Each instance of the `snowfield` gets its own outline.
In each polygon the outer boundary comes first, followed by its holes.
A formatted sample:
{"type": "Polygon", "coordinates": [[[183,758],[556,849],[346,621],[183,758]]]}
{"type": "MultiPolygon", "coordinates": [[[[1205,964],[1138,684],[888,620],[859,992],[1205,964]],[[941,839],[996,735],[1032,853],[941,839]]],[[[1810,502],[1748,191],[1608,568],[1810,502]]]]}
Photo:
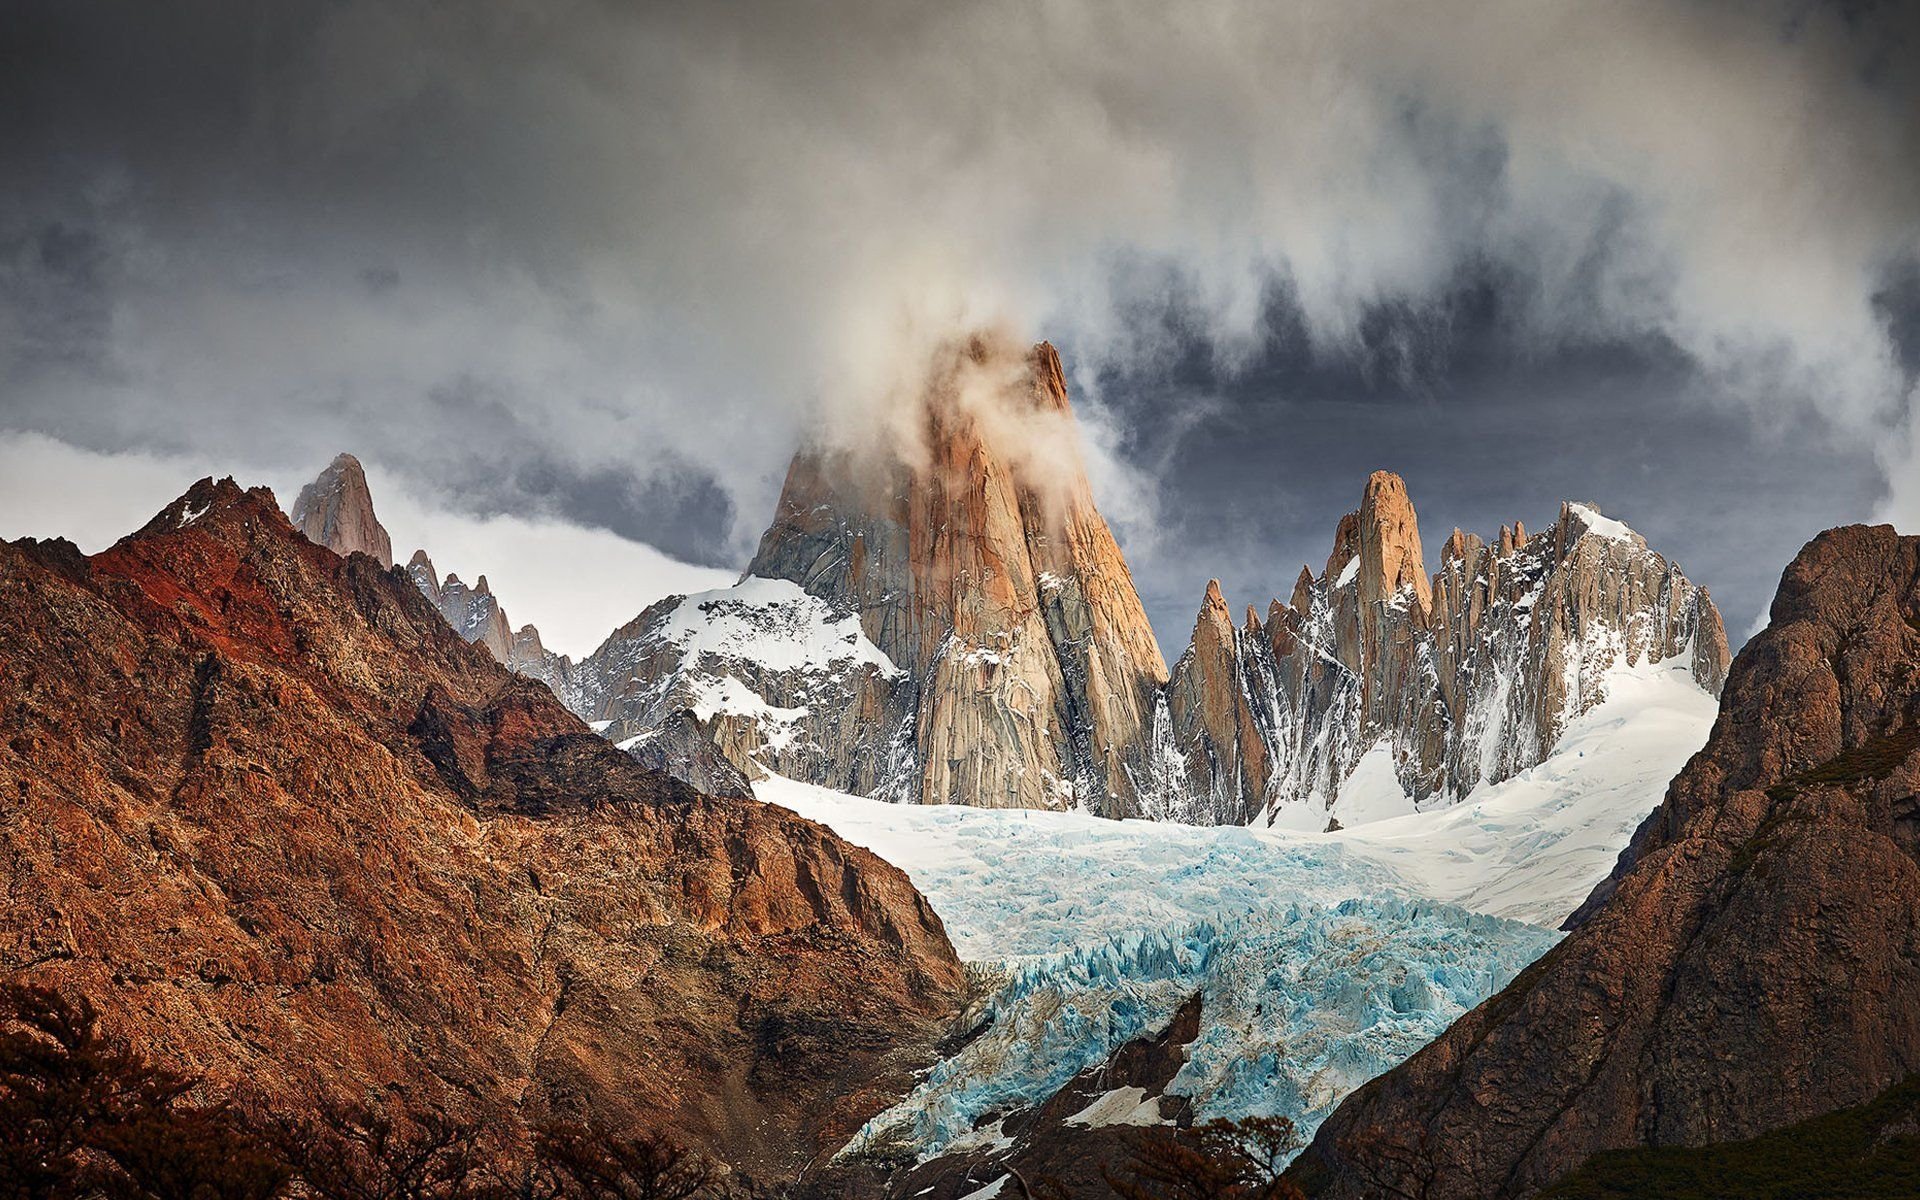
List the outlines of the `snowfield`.
{"type": "MultiPolygon", "coordinates": [[[[1608,699],[1572,724],[1547,760],[1450,808],[1414,813],[1387,766],[1365,755],[1341,791],[1338,833],[1110,821],[1080,813],[889,805],[773,777],[756,784],[757,795],[822,823],[904,869],[941,915],[956,949],[989,983],[987,1031],[933,1069],[910,1096],[863,1128],[847,1152],[910,1149],[922,1157],[965,1147],[1005,1145],[994,1117],[1039,1102],[1129,1040],[1161,1030],[1188,996],[1202,995],[1202,1028],[1169,1092],[1194,1097],[1198,1116],[1289,1115],[1309,1134],[1344,1095],[1414,1052],[1555,944],[1556,927],[1608,872],[1638,823],[1662,798],[1667,782],[1705,740],[1718,706],[1677,662],[1618,669],[1608,677],[1608,699]]],[[[1138,1097],[1116,1096],[1088,1120],[1144,1121],[1138,1097]]]]}
{"type": "MultiPolygon", "coordinates": [[[[1391,869],[1418,894],[1457,903],[1472,910],[1557,927],[1607,875],[1641,820],[1659,804],[1670,780],[1705,742],[1717,712],[1717,701],[1694,684],[1684,666],[1669,662],[1616,670],[1608,675],[1608,699],[1570,725],[1548,759],[1502,782],[1481,787],[1455,806],[1360,824],[1326,837],[1391,869]]],[[[1377,797],[1341,795],[1357,809],[1382,803],[1377,797]]]]}

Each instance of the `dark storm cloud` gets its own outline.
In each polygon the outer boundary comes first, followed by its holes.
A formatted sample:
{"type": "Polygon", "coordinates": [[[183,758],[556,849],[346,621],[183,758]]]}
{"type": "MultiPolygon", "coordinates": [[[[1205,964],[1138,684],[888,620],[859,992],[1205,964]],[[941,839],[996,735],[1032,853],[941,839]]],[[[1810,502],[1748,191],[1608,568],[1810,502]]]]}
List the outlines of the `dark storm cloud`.
{"type": "Polygon", "coordinates": [[[1322,570],[1339,516],[1357,506],[1365,476],[1378,468],[1406,477],[1433,568],[1443,539],[1456,526],[1491,540],[1501,524],[1550,525],[1563,499],[1588,500],[1629,523],[1714,592],[1737,641],[1766,607],[1785,561],[1811,534],[1870,512],[1883,491],[1870,449],[1840,436],[1811,410],[1763,427],[1727,398],[1701,394],[1714,386],[1683,353],[1658,336],[1521,353],[1500,297],[1513,292],[1484,280],[1464,284],[1417,312],[1386,304],[1362,319],[1370,333],[1351,354],[1320,355],[1307,346],[1299,317],[1283,287],[1270,293],[1266,324],[1274,333],[1258,357],[1222,374],[1198,319],[1172,310],[1140,315],[1162,339],[1182,330],[1188,343],[1169,371],[1148,379],[1112,374],[1101,382],[1123,428],[1149,431],[1118,448],[1179,485],[1165,490],[1151,559],[1135,569],[1157,630],[1169,645],[1185,644],[1206,577],[1218,575],[1235,610],[1289,596],[1301,566],[1322,570]],[[1197,418],[1173,435],[1152,417],[1171,390],[1197,418]]]}
{"type": "Polygon", "coordinates": [[[1158,5],[1098,2],[674,4],[107,3],[13,3],[0,28],[0,423],[92,447],[177,450],[290,468],[348,446],[473,513],[535,510],[637,536],[701,561],[739,561],[765,517],[789,450],[804,433],[858,436],[880,426],[944,338],[991,321],[1062,342],[1079,370],[1101,502],[1120,522],[1162,626],[1180,629],[1206,574],[1262,594],[1288,582],[1375,465],[1403,470],[1430,525],[1544,517],[1575,492],[1632,521],[1722,593],[1737,624],[1804,530],[1874,508],[1915,520],[1912,334],[1920,166],[1911,6],[1862,4],[1158,5]]]}

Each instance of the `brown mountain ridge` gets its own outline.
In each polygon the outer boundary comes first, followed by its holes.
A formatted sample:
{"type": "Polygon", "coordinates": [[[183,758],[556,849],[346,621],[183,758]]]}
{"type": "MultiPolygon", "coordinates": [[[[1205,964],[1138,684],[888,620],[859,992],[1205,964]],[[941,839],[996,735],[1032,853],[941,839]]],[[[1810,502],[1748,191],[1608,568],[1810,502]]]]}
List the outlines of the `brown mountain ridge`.
{"type": "Polygon", "coordinates": [[[403,574],[359,553],[343,559],[297,535],[268,492],[205,479],[135,534],[89,560],[64,541],[0,543],[0,845],[9,860],[8,900],[0,920],[0,972],[93,998],[110,1029],[159,1060],[193,1065],[215,1090],[243,1090],[268,1105],[299,1105],[317,1097],[393,1104],[516,1128],[546,1118],[587,1118],[617,1130],[658,1127],[766,1178],[791,1174],[882,1106],[932,1051],[958,1007],[963,975],[937,917],[897,869],[778,807],[709,798],[639,764],[590,732],[539,684],[519,678],[455,634],[403,574]]]}

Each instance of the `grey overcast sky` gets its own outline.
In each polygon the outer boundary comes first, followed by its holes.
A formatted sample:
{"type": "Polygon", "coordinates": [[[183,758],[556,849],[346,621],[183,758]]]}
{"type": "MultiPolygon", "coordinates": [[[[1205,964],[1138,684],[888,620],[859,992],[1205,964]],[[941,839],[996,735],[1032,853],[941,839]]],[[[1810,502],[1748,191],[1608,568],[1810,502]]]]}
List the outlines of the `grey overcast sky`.
{"type": "MultiPolygon", "coordinates": [[[[1179,651],[1206,578],[1220,576],[1233,602],[1264,604],[1328,551],[1334,522],[1377,466],[1405,474],[1432,547],[1453,526],[1544,525],[1570,496],[1627,520],[1716,592],[1736,641],[1754,625],[1787,558],[1821,527],[1872,518],[1920,529],[1915,387],[1920,345],[1920,6],[1896,2],[1129,3],[1125,0],[662,4],[554,0],[452,3],[8,1],[0,6],[0,441],[16,455],[73,450],[72,486],[112,498],[125,452],[293,480],[345,447],[453,518],[526,517],[647,542],[693,565],[737,568],[748,556],[797,442],[867,430],[938,341],[990,322],[1060,345],[1073,373],[1102,505],[1118,528],[1169,658],[1179,651]]],[[[28,507],[19,470],[0,478],[0,534],[28,507]]]]}

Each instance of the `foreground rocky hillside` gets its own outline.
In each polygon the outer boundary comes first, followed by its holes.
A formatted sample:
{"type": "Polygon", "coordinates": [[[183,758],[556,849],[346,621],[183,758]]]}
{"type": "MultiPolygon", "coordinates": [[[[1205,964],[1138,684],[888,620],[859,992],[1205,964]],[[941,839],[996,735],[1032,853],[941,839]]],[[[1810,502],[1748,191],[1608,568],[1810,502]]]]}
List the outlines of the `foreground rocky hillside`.
{"type": "Polygon", "coordinates": [[[343,559],[297,535],[268,493],[204,480],[135,534],[89,560],[65,542],[0,544],[0,844],[10,864],[8,901],[0,916],[0,972],[92,998],[112,1029],[158,1060],[204,1071],[211,1086],[269,1106],[303,1108],[317,1099],[371,1100],[513,1127],[550,1118],[588,1118],[622,1131],[658,1126],[765,1177],[791,1174],[901,1094],[959,1007],[962,973],[937,917],[899,871],[819,827],[770,805],[712,799],[643,766],[591,733],[542,686],[519,678],[455,635],[407,578],[363,554],[343,559]]]}
{"type": "Polygon", "coordinates": [[[1734,661],[1711,740],[1679,776],[1568,939],[1411,1060],[1354,1094],[1325,1124],[1294,1172],[1312,1194],[1329,1197],[1409,1196],[1430,1199],[1531,1195],[1602,1149],[1697,1144],[1746,1138],[1880,1095],[1920,1063],[1920,543],[1885,526],[1835,529],[1813,540],[1785,572],[1767,628],[1734,661]]]}
{"type": "Polygon", "coordinates": [[[1417,518],[1401,478],[1378,471],[1367,482],[1359,508],[1341,520],[1330,557],[1318,578],[1304,569],[1289,602],[1273,601],[1263,621],[1251,608],[1237,629],[1216,583],[1208,587],[1189,650],[1178,660],[1154,727],[1153,776],[1145,792],[1148,812],[1191,821],[1235,824],[1263,818],[1312,829],[1391,813],[1342,806],[1342,790],[1369,753],[1396,782],[1407,806],[1457,801],[1482,784],[1499,782],[1545,759],[1571,722],[1605,699],[1608,674],[1617,668],[1676,659],[1708,693],[1718,694],[1730,656],[1720,617],[1707,594],[1627,527],[1585,504],[1565,503],[1554,526],[1532,538],[1518,522],[1490,545],[1456,529],[1444,545],[1438,572],[1426,575],[1417,518]]]}

